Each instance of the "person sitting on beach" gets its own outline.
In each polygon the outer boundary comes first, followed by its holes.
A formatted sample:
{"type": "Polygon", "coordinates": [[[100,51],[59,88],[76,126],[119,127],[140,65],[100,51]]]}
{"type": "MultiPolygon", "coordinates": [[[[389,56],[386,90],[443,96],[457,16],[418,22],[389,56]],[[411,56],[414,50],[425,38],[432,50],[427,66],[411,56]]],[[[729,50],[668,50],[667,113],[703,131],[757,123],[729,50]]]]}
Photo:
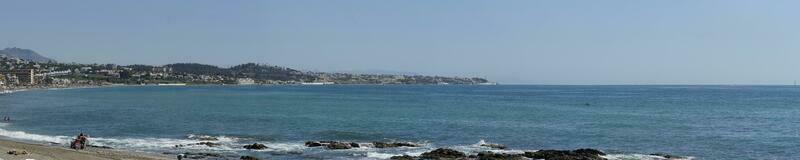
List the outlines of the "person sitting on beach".
{"type": "Polygon", "coordinates": [[[86,144],[88,140],[88,136],[83,134],[82,132],[78,137],[78,139],[80,142],[80,149],[85,149],[86,144]]]}
{"type": "Polygon", "coordinates": [[[70,148],[75,149],[85,149],[86,143],[88,141],[88,137],[82,133],[80,133],[74,140],[70,145],[70,148]]]}

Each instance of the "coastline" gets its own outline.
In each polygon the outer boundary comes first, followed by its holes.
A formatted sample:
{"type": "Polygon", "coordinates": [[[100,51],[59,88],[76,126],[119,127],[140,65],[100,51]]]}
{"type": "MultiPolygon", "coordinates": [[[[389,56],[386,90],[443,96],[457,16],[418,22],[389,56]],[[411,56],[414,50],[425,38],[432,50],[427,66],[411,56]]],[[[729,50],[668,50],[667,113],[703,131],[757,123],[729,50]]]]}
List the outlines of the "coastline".
{"type": "MultiPolygon", "coordinates": [[[[101,148],[89,147],[84,150],[76,150],[57,145],[48,145],[11,139],[8,137],[2,137],[0,140],[0,153],[0,159],[24,159],[47,160],[97,160],[120,159],[153,160],[164,160],[172,158],[161,155],[150,153],[138,152],[123,150],[101,148]],[[9,153],[16,150],[17,155],[9,153]]],[[[42,86],[24,87],[4,88],[0,89],[0,95],[26,91],[37,90],[66,89],[89,88],[124,86],[126,85],[79,85],[75,86],[42,86]]]]}
{"type": "Polygon", "coordinates": [[[29,143],[5,139],[0,139],[0,151],[5,152],[0,155],[0,159],[25,159],[48,160],[53,160],[57,159],[62,160],[97,160],[120,159],[152,160],[166,160],[171,158],[160,155],[120,150],[97,148],[90,147],[84,150],[74,150],[59,146],[49,146],[41,144],[29,143]],[[20,155],[9,154],[10,151],[15,151],[18,153],[25,152],[28,154],[18,154],[20,155]]]}

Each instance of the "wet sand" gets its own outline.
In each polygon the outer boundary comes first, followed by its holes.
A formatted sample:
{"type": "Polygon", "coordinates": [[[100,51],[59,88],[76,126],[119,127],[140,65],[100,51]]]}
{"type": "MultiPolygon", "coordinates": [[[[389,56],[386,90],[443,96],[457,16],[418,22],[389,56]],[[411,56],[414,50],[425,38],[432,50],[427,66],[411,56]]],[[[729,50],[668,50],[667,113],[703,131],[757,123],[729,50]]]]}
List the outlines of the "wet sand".
{"type": "Polygon", "coordinates": [[[162,155],[123,151],[111,149],[91,148],[83,150],[75,150],[59,146],[50,146],[39,144],[34,144],[18,142],[4,139],[0,139],[0,159],[7,160],[24,160],[28,159],[43,160],[160,160],[173,159],[162,155]],[[27,154],[14,155],[6,153],[13,150],[19,152],[25,151],[27,154]]]}

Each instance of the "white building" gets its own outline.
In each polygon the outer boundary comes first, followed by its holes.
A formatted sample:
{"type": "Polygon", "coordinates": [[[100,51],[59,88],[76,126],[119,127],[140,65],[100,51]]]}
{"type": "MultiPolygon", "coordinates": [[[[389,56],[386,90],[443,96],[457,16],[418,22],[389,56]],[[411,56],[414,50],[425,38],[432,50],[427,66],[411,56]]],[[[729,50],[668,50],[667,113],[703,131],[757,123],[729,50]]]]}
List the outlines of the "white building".
{"type": "Polygon", "coordinates": [[[255,84],[255,81],[251,78],[238,78],[237,81],[238,84],[241,85],[250,85],[255,84]]]}

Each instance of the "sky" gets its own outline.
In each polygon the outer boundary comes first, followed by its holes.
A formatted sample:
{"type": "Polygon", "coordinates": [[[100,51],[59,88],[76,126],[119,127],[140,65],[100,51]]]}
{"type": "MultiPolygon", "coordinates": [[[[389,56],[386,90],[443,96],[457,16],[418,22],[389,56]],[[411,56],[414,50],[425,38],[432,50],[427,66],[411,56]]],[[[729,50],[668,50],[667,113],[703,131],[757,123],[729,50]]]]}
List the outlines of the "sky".
{"type": "Polygon", "coordinates": [[[413,73],[433,75],[480,77],[507,84],[791,84],[800,78],[800,5],[800,1],[792,0],[757,1],[753,0],[486,0],[286,0],[280,1],[220,0],[90,0],[72,1],[50,0],[5,0],[0,3],[0,47],[17,47],[31,49],[62,62],[134,64],[160,65],[179,62],[192,62],[227,66],[250,62],[271,64],[312,71],[371,71],[413,73]]]}

